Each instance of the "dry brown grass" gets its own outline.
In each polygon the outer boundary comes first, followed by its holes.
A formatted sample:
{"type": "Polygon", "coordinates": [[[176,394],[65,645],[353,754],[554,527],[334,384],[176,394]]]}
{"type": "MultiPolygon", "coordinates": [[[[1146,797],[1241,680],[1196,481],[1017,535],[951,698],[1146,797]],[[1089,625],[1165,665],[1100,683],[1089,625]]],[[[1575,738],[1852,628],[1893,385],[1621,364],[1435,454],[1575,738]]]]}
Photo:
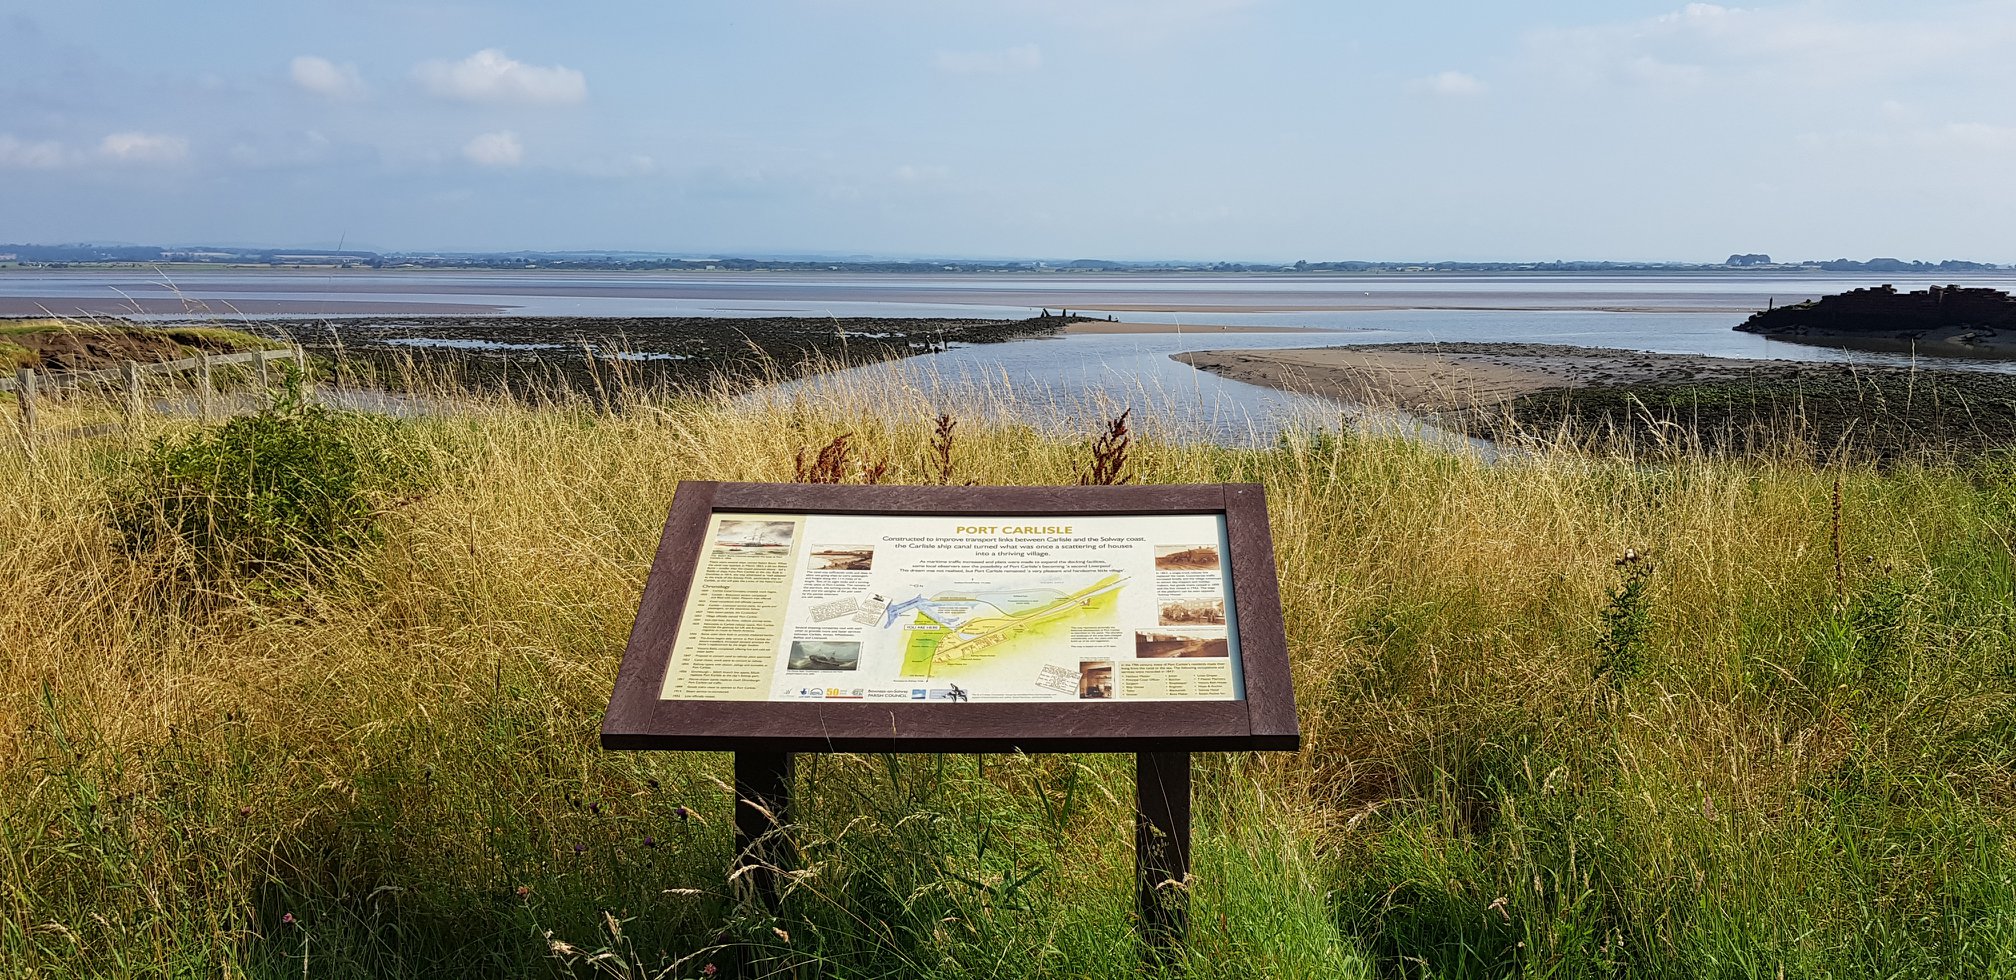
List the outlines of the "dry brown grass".
{"type": "MultiPolygon", "coordinates": [[[[1361,969],[1484,976],[1549,962],[1653,976],[1729,961],[1841,976],[2016,969],[2016,903],[2009,899],[2016,695],[2007,597],[2012,496],[2005,475],[1960,468],[1857,470],[1825,471],[1800,463],[1679,457],[1651,466],[1544,445],[1494,462],[1401,439],[1309,431],[1259,451],[1176,444],[1151,424],[1132,436],[1127,472],[1143,484],[1258,480],[1267,486],[1307,744],[1299,755],[1206,759],[1200,792],[1199,965],[1265,976],[1361,969]],[[1593,649],[1627,549],[1654,567],[1645,668],[1612,700],[1595,679],[1593,649]]],[[[343,581],[284,601],[237,595],[199,607],[115,545],[103,509],[126,454],[191,421],[145,418],[133,429],[0,455],[0,868],[0,961],[11,975],[302,970],[297,938],[335,975],[544,970],[539,930],[592,947],[603,906],[637,917],[625,940],[661,944],[668,963],[740,921],[724,899],[668,904],[667,886],[718,895],[726,819],[719,757],[605,755],[592,739],[660,524],[680,479],[791,480],[794,459],[846,432],[855,457],[888,462],[884,483],[1073,484],[1104,416],[1024,424],[981,402],[952,405],[928,388],[805,388],[794,401],[620,399],[621,415],[576,398],[539,407],[436,390],[408,438],[445,476],[419,499],[388,503],[386,541],[343,581]],[[314,944],[277,924],[283,910],[314,918],[314,944]]],[[[1124,776],[1096,757],[1074,809],[1056,818],[1030,787],[1057,789],[1065,769],[1008,777],[1032,761],[832,760],[821,883],[778,955],[852,974],[1127,973],[1124,776]],[[911,852],[960,849],[960,875],[998,883],[1042,865],[1043,894],[995,906],[911,852]],[[959,924],[913,929],[885,892],[959,924]],[[1001,948],[1035,948],[1024,969],[997,960],[1001,948]]],[[[52,433],[117,415],[77,400],[44,409],[52,433]]]]}

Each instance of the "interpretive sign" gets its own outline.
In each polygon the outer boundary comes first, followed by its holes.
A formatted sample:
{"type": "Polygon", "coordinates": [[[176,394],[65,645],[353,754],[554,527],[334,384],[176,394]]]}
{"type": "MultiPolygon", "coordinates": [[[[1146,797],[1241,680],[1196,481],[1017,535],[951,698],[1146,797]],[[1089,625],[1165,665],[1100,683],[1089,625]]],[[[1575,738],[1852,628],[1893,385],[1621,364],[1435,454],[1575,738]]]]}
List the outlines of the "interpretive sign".
{"type": "Polygon", "coordinates": [[[930,751],[1085,750],[1184,749],[1293,749],[1297,735],[1262,491],[1251,485],[1036,488],[828,486],[682,483],[654,563],[602,734],[606,747],[930,751]]]}
{"type": "Polygon", "coordinates": [[[1240,689],[1235,635],[1228,621],[1223,515],[1138,515],[1060,519],[716,513],[710,519],[661,693],[667,699],[928,701],[1237,700],[1240,689]]]}
{"type": "Polygon", "coordinates": [[[1265,503],[1257,485],[1122,487],[906,487],[686,482],[677,490],[601,730],[605,749],[734,750],[738,880],[774,903],[778,869],[789,864],[794,751],[989,752],[1086,751],[1136,753],[1137,891],[1141,931],[1163,961],[1183,932],[1189,871],[1191,750],[1295,750],[1299,740],[1265,503]]]}

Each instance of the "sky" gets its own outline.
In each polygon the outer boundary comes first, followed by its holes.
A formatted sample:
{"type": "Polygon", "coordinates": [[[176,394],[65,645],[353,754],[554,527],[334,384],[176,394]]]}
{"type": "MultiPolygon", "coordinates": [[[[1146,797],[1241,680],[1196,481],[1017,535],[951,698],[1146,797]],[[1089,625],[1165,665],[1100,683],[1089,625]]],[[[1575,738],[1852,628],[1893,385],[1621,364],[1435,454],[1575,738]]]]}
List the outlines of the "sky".
{"type": "Polygon", "coordinates": [[[2016,0],[1818,1],[1729,6],[1634,0],[1417,0],[1379,5],[1313,0],[782,0],[550,3],[351,0],[319,4],[0,2],[0,241],[335,246],[388,250],[618,249],[688,253],[1215,260],[1720,260],[1737,251],[1800,259],[1891,257],[2016,263],[2016,0]]]}

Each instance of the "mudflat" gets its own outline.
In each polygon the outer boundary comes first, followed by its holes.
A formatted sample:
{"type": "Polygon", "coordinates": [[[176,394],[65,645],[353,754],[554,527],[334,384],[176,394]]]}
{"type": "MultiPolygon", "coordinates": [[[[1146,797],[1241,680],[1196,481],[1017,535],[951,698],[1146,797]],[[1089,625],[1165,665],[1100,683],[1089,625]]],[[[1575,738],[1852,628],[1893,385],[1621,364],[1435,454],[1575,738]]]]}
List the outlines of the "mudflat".
{"type": "Polygon", "coordinates": [[[293,316],[427,315],[490,314],[505,312],[506,306],[453,302],[319,299],[303,301],[248,298],[228,300],[139,295],[108,295],[96,297],[78,296],[0,296],[0,317],[60,316],[65,317],[116,317],[132,315],[173,316],[293,316]]]}
{"type": "Polygon", "coordinates": [[[1087,334],[1196,334],[1222,333],[1318,333],[1333,332],[1318,328],[1262,325],[1210,324],[1187,324],[1117,321],[1091,319],[1075,321],[1064,327],[1063,332],[1068,335],[1087,334]]]}
{"type": "Polygon", "coordinates": [[[1240,381],[1327,396],[1355,404],[1397,408],[1476,436],[1504,441],[1569,439],[1607,450],[1629,452],[1679,450],[1885,461],[1983,453],[2016,448],[2016,373],[1743,359],[1520,343],[1378,345],[1271,351],[1210,351],[1172,355],[1178,360],[1240,381]]]}
{"type": "Polygon", "coordinates": [[[342,360],[348,366],[375,372],[374,383],[396,388],[405,385],[407,365],[423,365],[460,381],[480,386],[526,384],[533,393],[560,381],[578,391],[601,391],[612,375],[631,388],[705,389],[719,382],[741,384],[794,377],[808,372],[942,351],[952,344],[980,344],[1054,335],[1074,320],[1056,316],[1023,319],[824,317],[622,317],[430,316],[264,321],[263,326],[316,354],[342,360]]]}
{"type": "Polygon", "coordinates": [[[1737,380],[1779,367],[1782,362],[1527,343],[1459,343],[1368,345],[1280,350],[1236,350],[1181,353],[1171,356],[1200,369],[1248,383],[1327,396],[1350,402],[1391,405],[1417,412],[1438,413],[1467,409],[1543,392],[1600,385],[1737,380]]]}

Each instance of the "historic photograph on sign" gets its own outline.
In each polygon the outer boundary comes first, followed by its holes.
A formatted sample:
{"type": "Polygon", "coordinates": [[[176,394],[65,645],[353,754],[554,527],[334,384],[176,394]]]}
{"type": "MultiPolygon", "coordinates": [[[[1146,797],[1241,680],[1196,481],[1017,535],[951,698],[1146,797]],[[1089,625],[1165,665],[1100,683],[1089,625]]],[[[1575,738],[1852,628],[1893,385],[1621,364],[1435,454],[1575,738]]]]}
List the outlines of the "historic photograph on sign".
{"type": "Polygon", "coordinates": [[[873,547],[865,545],[823,545],[814,547],[811,553],[812,562],[811,568],[815,570],[842,571],[868,571],[872,569],[873,547]]]}
{"type": "Polygon", "coordinates": [[[859,668],[861,645],[858,641],[795,641],[791,644],[787,666],[791,670],[834,671],[852,671],[859,668]]]}
{"type": "Polygon", "coordinates": [[[1222,630],[1170,630],[1140,631],[1135,634],[1135,655],[1139,658],[1224,658],[1229,656],[1230,649],[1226,632],[1222,630]]]}
{"type": "Polygon", "coordinates": [[[1226,621],[1224,600],[1219,598],[1200,599],[1181,599],[1161,602],[1159,625],[1172,626],[1209,625],[1224,625],[1226,621]]]}
{"type": "Polygon", "coordinates": [[[1080,664],[1078,695],[1079,699],[1109,699],[1113,697],[1113,678],[1114,666],[1113,661],[1085,661],[1080,664]]]}
{"type": "Polygon", "coordinates": [[[1216,545],[1158,545],[1155,549],[1155,565],[1158,570],[1187,570],[1210,571],[1220,568],[1219,552],[1216,545]]]}
{"type": "Polygon", "coordinates": [[[792,542],[795,522],[767,520],[722,520],[717,527],[715,545],[720,548],[744,550],[780,550],[788,548],[792,542]]]}

